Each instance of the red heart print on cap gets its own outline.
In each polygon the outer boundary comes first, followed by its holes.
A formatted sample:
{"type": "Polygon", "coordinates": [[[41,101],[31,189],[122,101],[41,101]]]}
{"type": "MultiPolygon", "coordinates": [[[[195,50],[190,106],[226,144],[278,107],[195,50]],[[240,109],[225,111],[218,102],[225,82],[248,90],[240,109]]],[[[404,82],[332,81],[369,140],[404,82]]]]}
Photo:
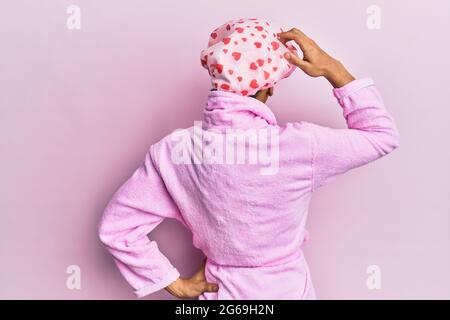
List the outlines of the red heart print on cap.
{"type": "Polygon", "coordinates": [[[241,55],[241,53],[239,52],[233,52],[232,54],[233,58],[237,61],[240,59],[241,55]]]}
{"type": "Polygon", "coordinates": [[[223,65],[221,64],[216,64],[215,66],[218,72],[218,73],[222,73],[223,69],[223,65]]]}
{"type": "Polygon", "coordinates": [[[256,80],[254,78],[250,83],[250,87],[254,89],[260,88],[259,87],[259,86],[256,80]]]}
{"type": "Polygon", "coordinates": [[[212,88],[238,94],[242,96],[249,96],[258,90],[269,88],[285,77],[292,66],[285,64],[289,61],[282,55],[285,51],[284,45],[278,37],[279,28],[275,28],[265,20],[240,19],[224,23],[219,27],[210,31],[208,46],[200,57],[203,67],[207,69],[212,83],[212,88]]]}

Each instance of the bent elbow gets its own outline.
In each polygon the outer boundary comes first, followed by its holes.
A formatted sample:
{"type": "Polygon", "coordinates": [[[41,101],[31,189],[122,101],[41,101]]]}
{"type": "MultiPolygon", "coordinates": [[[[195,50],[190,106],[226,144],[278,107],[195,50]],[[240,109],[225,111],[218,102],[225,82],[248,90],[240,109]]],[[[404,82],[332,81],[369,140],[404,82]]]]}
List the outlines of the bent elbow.
{"type": "Polygon", "coordinates": [[[398,148],[400,144],[400,135],[397,129],[394,129],[391,135],[390,144],[390,152],[391,152],[398,148]]]}
{"type": "Polygon", "coordinates": [[[107,245],[109,241],[108,240],[107,234],[106,231],[105,223],[103,219],[103,217],[97,227],[97,236],[99,240],[103,245],[107,245]]]}
{"type": "Polygon", "coordinates": [[[398,131],[396,129],[395,134],[395,138],[393,140],[393,147],[392,151],[399,147],[400,143],[400,135],[398,131]]]}
{"type": "Polygon", "coordinates": [[[381,146],[380,145],[383,155],[386,155],[392,152],[399,147],[400,141],[400,137],[399,132],[395,129],[394,129],[387,135],[385,137],[384,141],[381,146]]]}
{"type": "Polygon", "coordinates": [[[111,235],[110,237],[111,232],[107,230],[111,230],[110,223],[108,216],[109,217],[111,213],[110,212],[111,209],[107,206],[104,211],[100,220],[97,226],[97,236],[100,241],[103,245],[108,246],[111,242],[111,235]]]}

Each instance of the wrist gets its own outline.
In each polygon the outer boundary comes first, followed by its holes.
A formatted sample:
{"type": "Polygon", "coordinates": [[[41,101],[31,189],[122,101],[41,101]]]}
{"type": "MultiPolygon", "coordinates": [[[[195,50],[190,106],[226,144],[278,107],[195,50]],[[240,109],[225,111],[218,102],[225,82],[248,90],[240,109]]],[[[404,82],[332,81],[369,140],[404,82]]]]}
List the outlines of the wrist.
{"type": "Polygon", "coordinates": [[[184,299],[190,297],[187,295],[186,286],[186,282],[187,280],[180,278],[177,279],[177,280],[173,282],[165,288],[170,294],[178,298],[184,299]]]}
{"type": "Polygon", "coordinates": [[[172,292],[176,292],[177,293],[181,291],[180,289],[183,285],[183,279],[179,277],[179,278],[164,288],[168,291],[172,293],[172,292]]]}
{"type": "Polygon", "coordinates": [[[324,72],[324,76],[330,83],[334,88],[338,88],[343,86],[349,83],[355,79],[347,70],[341,62],[333,59],[332,64],[331,62],[329,66],[324,72]]]}

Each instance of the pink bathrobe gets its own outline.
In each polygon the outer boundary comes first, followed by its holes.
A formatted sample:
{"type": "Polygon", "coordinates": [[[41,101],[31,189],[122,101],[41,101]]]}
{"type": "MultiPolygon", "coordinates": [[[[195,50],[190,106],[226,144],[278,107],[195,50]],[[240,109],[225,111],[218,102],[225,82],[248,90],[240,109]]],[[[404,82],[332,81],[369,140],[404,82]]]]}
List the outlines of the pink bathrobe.
{"type": "MultiPolygon", "coordinates": [[[[204,109],[203,130],[212,130],[223,134],[228,129],[271,129],[279,131],[277,171],[261,174],[261,164],[247,163],[222,164],[198,163],[179,163],[174,157],[174,149],[179,147],[179,141],[170,135],[151,146],[142,164],[115,194],[105,210],[99,229],[100,238],[112,255],[122,274],[134,289],[139,298],[164,288],[179,277],[179,272],[159,250],[155,242],[148,239],[147,235],[166,218],[176,219],[193,232],[193,244],[207,256],[205,274],[208,282],[218,283],[219,292],[202,294],[198,299],[314,299],[315,295],[308,267],[302,253],[302,245],[309,235],[305,229],[309,204],[314,191],[342,173],[375,160],[391,152],[398,146],[399,136],[391,116],[386,112],[380,95],[370,78],[354,81],[333,91],[347,121],[348,129],[333,129],[306,122],[289,123],[278,127],[274,114],[265,104],[253,98],[222,91],[211,91],[204,109]]],[[[190,128],[185,131],[192,137],[195,130],[190,128]]],[[[244,147],[251,148],[255,146],[247,141],[244,147]]]]}

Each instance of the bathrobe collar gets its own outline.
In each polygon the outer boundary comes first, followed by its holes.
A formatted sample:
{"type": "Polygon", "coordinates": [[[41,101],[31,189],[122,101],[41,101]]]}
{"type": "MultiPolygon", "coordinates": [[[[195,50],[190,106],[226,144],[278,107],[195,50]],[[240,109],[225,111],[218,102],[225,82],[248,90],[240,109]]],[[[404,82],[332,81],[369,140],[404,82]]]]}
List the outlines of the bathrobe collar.
{"type": "Polygon", "coordinates": [[[207,103],[204,109],[204,127],[230,127],[245,128],[260,127],[268,124],[276,126],[277,122],[274,114],[266,104],[252,97],[248,97],[225,91],[215,90],[216,91],[209,91],[207,103]]]}

